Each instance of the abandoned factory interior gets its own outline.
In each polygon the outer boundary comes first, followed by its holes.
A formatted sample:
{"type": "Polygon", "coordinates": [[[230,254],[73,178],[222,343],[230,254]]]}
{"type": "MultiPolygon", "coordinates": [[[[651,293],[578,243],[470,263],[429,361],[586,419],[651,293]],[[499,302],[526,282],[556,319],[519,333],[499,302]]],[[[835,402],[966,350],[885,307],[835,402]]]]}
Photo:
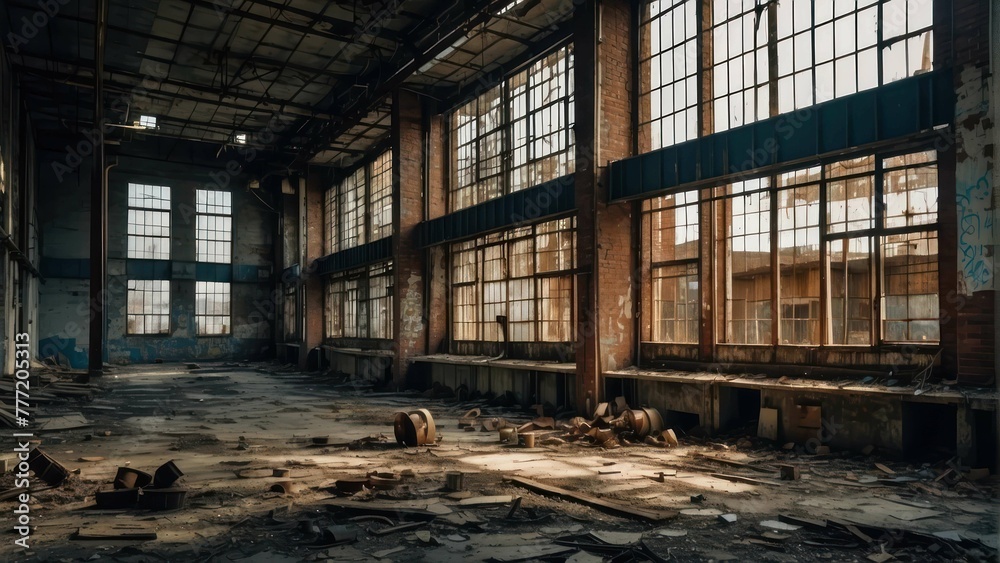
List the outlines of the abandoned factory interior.
{"type": "Polygon", "coordinates": [[[1000,389],[997,357],[997,175],[1000,0],[0,0],[0,560],[24,562],[533,562],[1000,562],[1000,389]]]}

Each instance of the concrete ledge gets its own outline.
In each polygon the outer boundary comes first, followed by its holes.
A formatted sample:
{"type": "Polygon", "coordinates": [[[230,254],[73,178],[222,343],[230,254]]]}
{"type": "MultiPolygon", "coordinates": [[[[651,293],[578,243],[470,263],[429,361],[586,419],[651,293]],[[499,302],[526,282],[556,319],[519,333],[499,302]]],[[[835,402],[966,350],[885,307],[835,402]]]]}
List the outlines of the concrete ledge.
{"type": "Polygon", "coordinates": [[[487,356],[472,356],[441,354],[432,354],[434,355],[418,356],[411,359],[415,362],[435,363],[456,365],[487,366],[518,370],[540,371],[567,374],[574,374],[576,370],[576,363],[563,363],[551,361],[543,361],[508,359],[493,359],[487,356]]]}
{"type": "Polygon", "coordinates": [[[320,348],[325,351],[360,356],[393,357],[395,354],[394,350],[388,349],[372,349],[350,348],[344,348],[325,345],[321,345],[320,348]]]}
{"type": "Polygon", "coordinates": [[[673,383],[722,386],[743,388],[764,389],[792,392],[805,391],[813,393],[848,394],[854,395],[861,394],[877,395],[886,398],[897,398],[903,401],[945,404],[966,404],[972,408],[986,410],[997,410],[1000,403],[1000,391],[989,389],[934,389],[932,385],[928,390],[920,394],[915,394],[917,386],[902,386],[890,387],[874,384],[862,384],[854,381],[841,383],[821,380],[798,378],[790,378],[787,383],[779,383],[775,378],[729,375],[704,372],[688,372],[676,370],[644,370],[631,368],[604,372],[605,377],[668,382],[673,383]]]}

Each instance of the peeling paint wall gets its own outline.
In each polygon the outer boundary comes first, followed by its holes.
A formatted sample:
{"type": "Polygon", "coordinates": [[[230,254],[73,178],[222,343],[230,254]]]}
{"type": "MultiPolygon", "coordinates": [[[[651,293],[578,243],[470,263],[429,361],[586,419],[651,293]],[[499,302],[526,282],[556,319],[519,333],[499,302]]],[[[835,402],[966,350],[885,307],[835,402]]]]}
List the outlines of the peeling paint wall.
{"type": "Polygon", "coordinates": [[[959,86],[956,93],[956,195],[958,226],[959,291],[966,296],[976,292],[995,289],[995,208],[993,179],[994,151],[989,115],[990,109],[990,78],[985,69],[967,66],[959,72],[959,86]]]}
{"type": "Polygon", "coordinates": [[[35,223],[36,201],[35,147],[30,122],[25,115],[18,82],[8,66],[5,53],[0,53],[0,191],[0,225],[9,239],[0,246],[0,326],[0,373],[13,375],[15,371],[15,355],[12,350],[16,335],[23,333],[28,335],[33,347],[37,346],[36,316],[38,281],[23,262],[23,258],[38,267],[37,227],[35,223]],[[14,249],[7,246],[9,240],[23,254],[20,261],[14,254],[14,249]]]}
{"type": "MultiPolygon", "coordinates": [[[[277,225],[276,215],[247,190],[245,179],[220,175],[217,169],[194,163],[172,163],[151,159],[122,156],[109,177],[108,244],[105,360],[117,364],[204,359],[261,359],[273,356],[274,298],[270,292],[274,266],[273,234],[277,225]],[[150,279],[147,275],[129,274],[134,261],[127,258],[127,185],[130,180],[171,186],[171,260],[158,262],[159,273],[152,278],[170,280],[170,334],[161,335],[127,335],[127,288],[129,277],[150,279]],[[226,336],[198,337],[195,326],[195,290],[199,266],[196,262],[194,195],[197,188],[224,189],[233,192],[233,261],[212,272],[229,278],[231,285],[231,332],[226,336]]],[[[39,210],[44,245],[42,262],[47,281],[40,294],[39,334],[40,356],[62,354],[74,368],[85,368],[89,351],[89,210],[90,168],[87,164],[59,179],[49,163],[60,161],[63,154],[47,153],[40,167],[42,196],[48,204],[39,210]]]]}

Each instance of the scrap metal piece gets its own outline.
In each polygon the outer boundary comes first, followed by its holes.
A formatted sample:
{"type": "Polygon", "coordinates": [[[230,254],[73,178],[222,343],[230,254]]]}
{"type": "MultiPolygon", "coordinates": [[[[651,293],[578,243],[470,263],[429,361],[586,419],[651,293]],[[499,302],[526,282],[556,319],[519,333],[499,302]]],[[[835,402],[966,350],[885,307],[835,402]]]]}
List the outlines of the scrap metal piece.
{"type": "Polygon", "coordinates": [[[663,429],[663,421],[659,412],[653,408],[635,409],[625,410],[623,414],[624,421],[627,427],[638,437],[644,437],[653,434],[659,434],[663,429]]]}
{"type": "Polygon", "coordinates": [[[370,480],[367,478],[357,478],[353,479],[342,479],[335,482],[336,487],[340,492],[347,493],[356,493],[362,490],[366,487],[370,486],[370,480]]]}
{"type": "Polygon", "coordinates": [[[131,488],[127,489],[118,489],[99,491],[96,493],[95,498],[98,509],[121,509],[134,507],[139,501],[140,488],[131,488]]]}
{"type": "Polygon", "coordinates": [[[28,453],[28,462],[30,470],[34,472],[37,478],[52,486],[57,486],[61,484],[68,478],[69,472],[59,463],[42,451],[41,448],[36,447],[28,453]]]}
{"type": "Polygon", "coordinates": [[[114,489],[140,488],[148,486],[153,480],[153,476],[145,472],[129,467],[119,467],[114,482],[114,489]]]}
{"type": "Polygon", "coordinates": [[[171,459],[159,467],[154,474],[153,481],[153,486],[158,489],[165,489],[170,487],[184,474],[171,459]]]}
{"type": "Polygon", "coordinates": [[[293,494],[298,491],[298,487],[296,483],[292,481],[281,481],[275,483],[270,487],[270,491],[274,492],[278,492],[284,494],[293,494]]]}
{"type": "Polygon", "coordinates": [[[478,419],[481,415],[481,410],[478,408],[473,408],[468,411],[458,419],[458,428],[474,427],[478,419]]]}
{"type": "Polygon", "coordinates": [[[388,472],[372,472],[367,476],[373,488],[381,490],[387,490],[395,488],[402,480],[402,477],[394,473],[388,472]]]}
{"type": "Polygon", "coordinates": [[[173,510],[182,508],[186,499],[187,490],[178,488],[158,489],[148,488],[143,490],[140,496],[140,507],[152,510],[173,510]]]}
{"type": "Polygon", "coordinates": [[[400,411],[396,414],[394,420],[394,433],[398,443],[413,447],[436,443],[436,427],[431,413],[426,409],[417,409],[409,412],[400,411]]]}
{"type": "Polygon", "coordinates": [[[459,471],[447,471],[445,473],[446,483],[445,488],[450,491],[462,491],[464,484],[464,474],[459,471]]]}

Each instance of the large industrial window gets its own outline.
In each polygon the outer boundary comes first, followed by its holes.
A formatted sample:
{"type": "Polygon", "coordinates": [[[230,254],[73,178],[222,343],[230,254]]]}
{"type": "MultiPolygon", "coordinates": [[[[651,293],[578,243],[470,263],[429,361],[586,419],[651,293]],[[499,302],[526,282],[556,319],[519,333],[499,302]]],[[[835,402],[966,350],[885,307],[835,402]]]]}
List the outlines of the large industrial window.
{"type": "Polygon", "coordinates": [[[453,111],[450,118],[451,134],[451,159],[450,210],[455,211],[571,173],[574,169],[574,102],[572,72],[573,54],[571,45],[558,49],[540,58],[526,68],[453,111]]]}
{"type": "Polygon", "coordinates": [[[780,174],[777,178],[777,254],[779,273],[779,342],[783,344],[815,345],[820,342],[820,176],[820,167],[780,174]]]}
{"type": "Polygon", "coordinates": [[[770,221],[771,195],[767,188],[770,182],[765,178],[737,183],[729,186],[730,197],[725,201],[727,230],[725,242],[726,270],[726,310],[727,316],[726,335],[729,342],[744,344],[771,344],[772,317],[771,312],[771,238],[770,221]]]}
{"type": "Polygon", "coordinates": [[[769,117],[769,79],[768,30],[765,13],[757,9],[758,2],[751,0],[724,1],[716,0],[712,7],[712,29],[711,38],[713,65],[711,75],[714,124],[714,131],[723,131],[769,117]]]}
{"type": "Polygon", "coordinates": [[[933,0],[782,1],[746,0],[658,0],[647,2],[643,11],[638,60],[640,67],[640,135],[643,150],[653,150],[697,137],[698,92],[703,92],[711,110],[705,113],[712,131],[721,131],[882,85],[933,69],[933,0]],[[698,42],[700,29],[708,30],[698,42]]]}
{"type": "Polygon", "coordinates": [[[692,0],[681,0],[672,2],[659,1],[647,4],[641,31],[640,61],[643,87],[640,94],[641,118],[640,128],[643,136],[649,135],[651,151],[697,137],[697,75],[698,63],[696,45],[697,31],[696,2],[692,0]]]}
{"type": "Polygon", "coordinates": [[[232,193],[224,191],[197,189],[196,194],[196,258],[198,262],[227,263],[232,263],[232,193]]]}
{"type": "Polygon", "coordinates": [[[370,203],[369,207],[371,215],[369,229],[368,240],[373,241],[392,235],[392,160],[390,151],[386,151],[377,157],[370,165],[371,172],[369,178],[370,203]]]}
{"type": "Polygon", "coordinates": [[[338,245],[338,217],[339,217],[337,204],[338,196],[338,189],[336,187],[326,190],[324,196],[324,250],[326,254],[331,254],[339,250],[338,245]]]}
{"type": "Polygon", "coordinates": [[[365,243],[366,239],[365,219],[367,214],[366,187],[366,169],[363,167],[358,169],[341,183],[338,204],[340,213],[339,218],[339,230],[338,235],[340,250],[355,247],[365,243]]]}
{"type": "Polygon", "coordinates": [[[343,336],[343,313],[342,308],[344,300],[345,288],[345,282],[341,279],[330,279],[326,285],[325,308],[326,315],[325,318],[325,336],[328,338],[338,338],[343,336]]]}
{"type": "Polygon", "coordinates": [[[327,338],[358,338],[393,339],[393,276],[392,261],[336,274],[327,279],[326,308],[326,329],[325,334],[327,338]]]}
{"type": "Polygon", "coordinates": [[[324,248],[328,254],[354,247],[392,235],[392,151],[385,151],[370,161],[363,164],[325,193],[324,200],[324,248]]]}
{"type": "Polygon", "coordinates": [[[137,259],[150,259],[169,260],[170,254],[170,187],[128,183],[128,206],[127,257],[137,259]]]}
{"type": "Polygon", "coordinates": [[[565,218],[484,236],[474,240],[451,245],[452,323],[454,340],[498,341],[503,335],[497,317],[507,317],[508,338],[513,341],[565,342],[573,339],[573,320],[575,253],[575,218],[565,218]]]}
{"type": "Polygon", "coordinates": [[[195,321],[197,328],[197,334],[202,336],[231,334],[231,285],[227,282],[216,282],[196,281],[195,321]]]}
{"type": "Polygon", "coordinates": [[[299,331],[300,327],[299,318],[298,291],[298,283],[295,281],[290,281],[282,284],[282,332],[286,342],[292,342],[298,340],[300,336],[299,331]]]}
{"type": "Polygon", "coordinates": [[[653,342],[682,343],[698,343],[700,310],[698,270],[699,248],[699,226],[698,191],[690,191],[646,200],[643,205],[643,255],[649,257],[651,282],[648,286],[652,299],[651,321],[652,329],[650,336],[653,342]]]}
{"type": "Polygon", "coordinates": [[[127,333],[135,335],[152,335],[169,333],[170,300],[169,281],[165,280],[129,280],[127,286],[127,333]]]}
{"type": "Polygon", "coordinates": [[[925,151],[891,156],[876,155],[854,158],[728,186],[728,197],[720,205],[726,230],[722,251],[726,297],[724,341],[745,344],[820,345],[870,345],[878,343],[932,343],[940,340],[938,268],[938,186],[936,152],[925,151]],[[777,312],[777,325],[771,325],[772,310],[777,312]]]}

